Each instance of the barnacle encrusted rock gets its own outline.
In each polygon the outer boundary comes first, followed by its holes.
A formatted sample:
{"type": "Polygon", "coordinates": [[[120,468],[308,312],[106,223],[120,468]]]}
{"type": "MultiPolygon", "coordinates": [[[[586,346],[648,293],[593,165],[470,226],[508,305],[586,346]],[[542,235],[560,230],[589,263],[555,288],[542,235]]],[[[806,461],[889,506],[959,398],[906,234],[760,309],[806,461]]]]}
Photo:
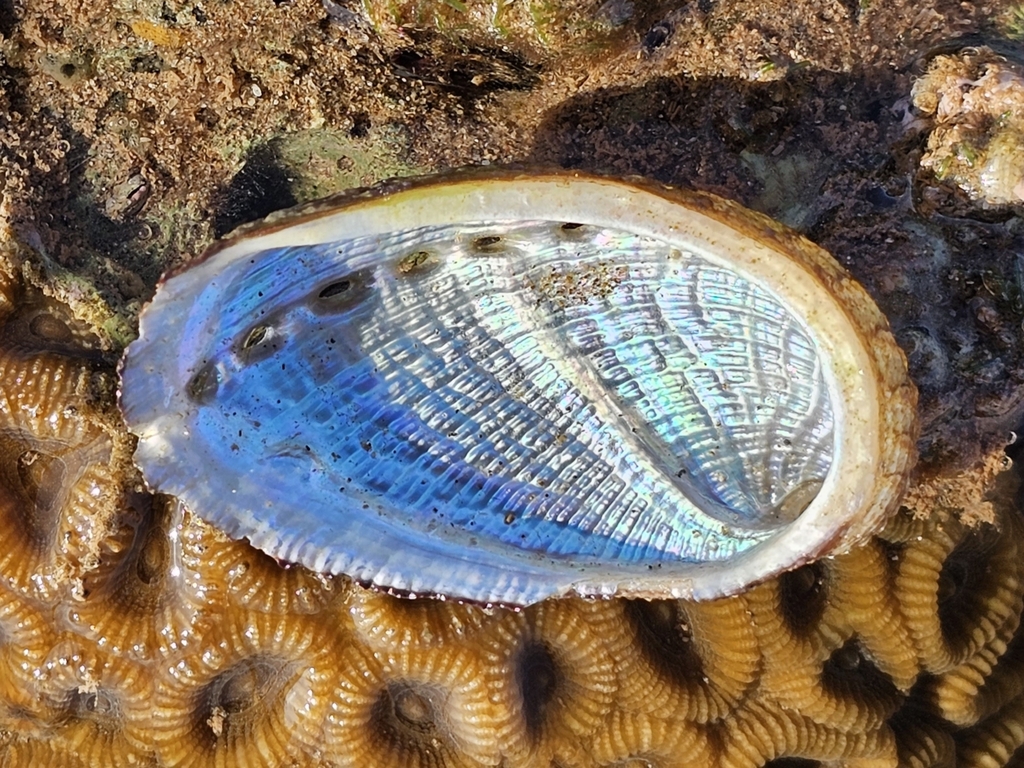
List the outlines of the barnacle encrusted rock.
{"type": "Polygon", "coordinates": [[[922,167],[930,170],[938,180],[952,182],[985,208],[1024,204],[1024,66],[986,48],[967,48],[957,53],[938,55],[930,62],[927,72],[914,83],[912,94],[913,106],[922,113],[930,124],[927,149],[920,161],[922,167]]]}

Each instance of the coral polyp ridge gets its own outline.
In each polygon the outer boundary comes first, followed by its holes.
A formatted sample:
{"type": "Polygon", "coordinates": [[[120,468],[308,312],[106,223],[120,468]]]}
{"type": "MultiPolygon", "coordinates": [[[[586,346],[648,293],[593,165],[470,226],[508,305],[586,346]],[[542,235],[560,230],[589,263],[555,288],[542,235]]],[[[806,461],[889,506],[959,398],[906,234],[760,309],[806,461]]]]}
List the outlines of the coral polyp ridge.
{"type": "Polygon", "coordinates": [[[504,172],[395,183],[295,212],[229,239],[166,280],[141,318],[140,338],[128,348],[122,367],[121,408],[140,441],[136,459],[153,488],[178,496],[200,515],[280,559],[394,589],[494,603],[526,604],[563,594],[718,597],[863,539],[892,512],[913,461],[915,391],[884,319],[867,296],[827,254],[764,219],[715,198],[576,174],[504,172]]]}
{"type": "Polygon", "coordinates": [[[1024,669],[1020,628],[1024,580],[1017,474],[1003,471],[994,482],[960,479],[982,495],[991,522],[967,524],[940,499],[955,498],[949,487],[931,496],[915,487],[913,512],[905,508],[855,547],[767,579],[740,594],[714,599],[549,599],[518,610],[431,599],[402,599],[275,559],[200,519],[174,497],[146,492],[129,456],[132,442],[114,407],[113,364],[65,308],[26,289],[8,264],[0,264],[0,427],[7,443],[0,453],[0,510],[4,543],[0,565],[0,763],[6,766],[474,766],[587,768],[635,765],[758,768],[764,766],[985,767],[1011,765],[1024,753],[1024,669]],[[28,306],[38,328],[78,328],[83,332],[23,334],[9,328],[28,306]]]}

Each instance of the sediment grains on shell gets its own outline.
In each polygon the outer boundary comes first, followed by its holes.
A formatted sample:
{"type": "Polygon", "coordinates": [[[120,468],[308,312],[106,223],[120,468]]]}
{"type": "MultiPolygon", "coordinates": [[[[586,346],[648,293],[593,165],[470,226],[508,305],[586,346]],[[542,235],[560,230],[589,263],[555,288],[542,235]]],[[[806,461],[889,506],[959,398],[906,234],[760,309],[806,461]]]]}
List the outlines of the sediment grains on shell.
{"type": "Polygon", "coordinates": [[[150,710],[134,723],[137,732],[152,744],[161,762],[177,766],[248,766],[302,762],[322,739],[323,724],[339,661],[334,643],[318,624],[298,616],[236,611],[228,613],[188,647],[177,662],[161,666],[154,680],[156,692],[150,710]]]}
{"type": "Polygon", "coordinates": [[[512,766],[529,766],[571,758],[579,743],[589,738],[612,709],[617,686],[615,662],[604,643],[588,622],[586,612],[576,609],[571,600],[544,601],[519,613],[506,613],[504,618],[481,635],[482,652],[493,698],[498,706],[497,731],[500,749],[512,766]]]}

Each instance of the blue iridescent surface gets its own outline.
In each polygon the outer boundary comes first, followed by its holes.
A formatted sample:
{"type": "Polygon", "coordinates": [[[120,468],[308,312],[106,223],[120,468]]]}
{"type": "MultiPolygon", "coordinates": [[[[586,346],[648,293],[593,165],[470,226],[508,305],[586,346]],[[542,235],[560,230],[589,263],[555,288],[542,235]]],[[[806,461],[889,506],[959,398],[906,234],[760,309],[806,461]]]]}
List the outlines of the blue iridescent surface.
{"type": "MultiPolygon", "coordinates": [[[[188,413],[183,413],[192,469],[171,461],[146,469],[150,482],[183,498],[234,534],[271,540],[273,553],[318,567],[361,574],[402,568],[404,547],[426,561],[469,563],[494,557],[498,564],[563,559],[578,564],[718,561],[755,546],[798,515],[827,473],[832,459],[832,413],[817,354],[803,329],[771,294],[729,270],[663,242],[623,232],[548,222],[493,223],[458,228],[427,228],[376,238],[267,250],[234,264],[199,291],[187,316],[177,318],[184,343],[177,364],[188,385],[188,413]]],[[[429,574],[401,582],[408,589],[432,589],[429,574]]]]}

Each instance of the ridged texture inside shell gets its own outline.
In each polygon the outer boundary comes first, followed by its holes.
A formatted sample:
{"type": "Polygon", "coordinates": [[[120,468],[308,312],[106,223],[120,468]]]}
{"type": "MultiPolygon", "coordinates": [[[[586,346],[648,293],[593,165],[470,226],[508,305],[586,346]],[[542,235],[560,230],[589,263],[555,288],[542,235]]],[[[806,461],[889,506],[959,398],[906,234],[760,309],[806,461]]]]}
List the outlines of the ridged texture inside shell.
{"type": "Polygon", "coordinates": [[[803,242],[776,248],[707,218],[695,208],[626,185],[559,178],[570,201],[583,191],[606,196],[605,221],[580,207],[572,221],[547,218],[550,189],[510,180],[455,184],[457,200],[444,184],[345,206],[308,221],[242,236],[165,282],[142,318],[141,336],[124,358],[121,403],[130,425],[141,437],[137,459],[152,487],[180,496],[196,513],[281,559],[407,591],[521,604],[570,591],[704,597],[725,593],[848,542],[844,537],[885,514],[900,476],[886,474],[887,439],[901,443],[903,470],[913,461],[904,409],[913,389],[904,381],[897,397],[882,398],[888,382],[872,365],[870,347],[896,347],[887,332],[863,338],[846,305],[823,285],[803,242]],[[724,247],[690,222],[720,229],[737,242],[724,247]],[[657,202],[659,220],[652,225],[637,212],[657,202]]]}
{"type": "MultiPolygon", "coordinates": [[[[102,426],[121,461],[93,454],[81,472],[108,478],[97,486],[106,506],[77,507],[76,472],[57,481],[54,527],[74,532],[77,550],[58,540],[52,557],[40,558],[38,549],[14,549],[0,567],[0,761],[5,767],[77,766],[481,766],[509,768],[737,767],[990,768],[1016,764],[1024,757],[1024,667],[1021,663],[1020,603],[1024,581],[1019,545],[1021,523],[1012,488],[995,489],[995,524],[968,529],[948,510],[936,508],[925,522],[901,515],[862,548],[768,581],[740,595],[709,602],[552,599],[518,612],[433,600],[408,600],[362,589],[343,577],[325,580],[298,566],[280,565],[243,542],[232,542],[166,497],[142,495],[121,444],[125,429],[110,417],[111,391],[89,387],[64,390],[51,409],[81,419],[86,435],[102,426]],[[23,573],[51,574],[47,564],[59,557],[66,565],[41,591],[22,586],[23,573]],[[71,557],[86,544],[95,557],[71,557]]],[[[11,349],[9,327],[0,318],[0,358],[59,360],[49,371],[84,365],[91,351],[72,344],[56,352],[42,339],[11,349]]],[[[10,495],[0,498],[4,541],[22,541],[32,521],[18,516],[10,495]]],[[[0,380],[9,402],[34,402],[35,390],[55,383],[9,376],[0,380]]],[[[7,278],[15,299],[62,318],[61,307],[25,295],[7,278]]],[[[20,438],[29,443],[50,432],[46,424],[29,420],[20,438]]],[[[101,361],[87,363],[101,382],[112,370],[101,361]]]]}

